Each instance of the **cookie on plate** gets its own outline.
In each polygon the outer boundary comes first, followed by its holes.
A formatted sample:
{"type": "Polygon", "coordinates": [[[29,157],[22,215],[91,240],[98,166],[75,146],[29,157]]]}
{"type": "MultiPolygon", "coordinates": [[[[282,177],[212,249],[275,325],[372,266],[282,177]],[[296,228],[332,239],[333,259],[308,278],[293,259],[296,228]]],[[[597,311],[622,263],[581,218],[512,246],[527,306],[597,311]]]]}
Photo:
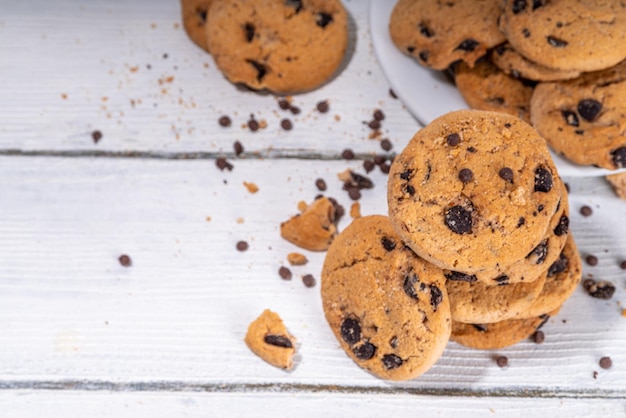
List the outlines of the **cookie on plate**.
{"type": "Polygon", "coordinates": [[[544,325],[550,318],[558,314],[559,308],[549,313],[526,319],[511,319],[489,324],[468,324],[453,321],[452,332],[450,339],[460,344],[471,348],[488,350],[504,348],[515,344],[529,337],[544,325]]]}
{"type": "Polygon", "coordinates": [[[390,218],[401,239],[419,255],[444,269],[467,273],[507,266],[525,257],[541,242],[558,207],[562,192],[562,184],[545,142],[533,128],[519,118],[503,113],[474,110],[461,110],[441,116],[416,133],[406,147],[392,162],[388,182],[388,205],[390,218]]]}
{"type": "Polygon", "coordinates": [[[415,58],[423,65],[433,69],[444,70],[452,63],[461,60],[467,63],[470,67],[491,48],[503,42],[505,38],[498,28],[497,20],[500,13],[500,0],[460,0],[443,2],[435,0],[398,0],[390,17],[389,30],[393,42],[402,52],[415,58]]]}
{"type": "Polygon", "coordinates": [[[533,125],[555,151],[576,164],[597,166],[609,169],[626,168],[626,60],[615,67],[601,71],[584,74],[578,78],[566,81],[538,83],[531,99],[531,118],[533,125]]]}
{"type": "Polygon", "coordinates": [[[626,58],[626,5],[619,1],[593,0],[506,0],[500,19],[500,28],[514,49],[530,60],[546,67],[565,70],[574,70],[585,72],[605,69],[615,65],[626,58]]]}
{"type": "Polygon", "coordinates": [[[278,314],[266,308],[260,316],[249,325],[245,338],[246,345],[258,356],[270,364],[277,367],[288,370],[293,369],[293,357],[295,353],[296,339],[288,331],[282,320],[278,314]]]}
{"type": "Polygon", "coordinates": [[[532,85],[507,75],[487,59],[480,59],[472,68],[462,62],[454,66],[454,77],[457,88],[469,106],[474,109],[502,112],[517,116],[530,124],[530,100],[533,89],[532,85]]]}
{"type": "Polygon", "coordinates": [[[575,78],[579,76],[582,72],[575,70],[560,70],[546,67],[528,59],[513,49],[509,43],[505,43],[495,47],[490,57],[492,62],[499,68],[507,74],[515,78],[519,78],[536,81],[550,81],[565,80],[575,78]]]}
{"type": "Polygon", "coordinates": [[[205,26],[207,17],[207,13],[212,0],[181,0],[181,5],[183,25],[186,32],[190,39],[197,45],[204,50],[208,52],[208,48],[207,39],[205,31],[205,26]]]}
{"type": "MultiPolygon", "coordinates": [[[[564,184],[562,187],[562,197],[557,211],[553,217],[546,233],[540,243],[528,254],[522,259],[509,266],[503,268],[492,270],[484,270],[476,273],[468,280],[477,280],[490,285],[506,283],[530,282],[540,277],[552,263],[558,259],[569,235],[569,205],[567,192],[564,184]]],[[[447,277],[454,276],[455,272],[446,272],[447,277]]]]}
{"type": "Polygon", "coordinates": [[[381,378],[391,380],[406,380],[420,375],[430,368],[442,354],[449,338],[451,321],[449,302],[445,287],[445,277],[440,269],[421,259],[402,243],[386,216],[372,215],[356,219],[336,237],[326,255],[321,276],[321,293],[324,312],[328,323],[338,341],[349,357],[361,367],[381,378]]]}
{"type": "Polygon", "coordinates": [[[530,306],[518,315],[515,318],[527,318],[535,316],[542,312],[550,311],[562,305],[572,294],[580,282],[582,277],[582,262],[573,237],[571,234],[560,256],[555,262],[551,264],[546,274],[546,278],[545,283],[541,292],[530,306]]]}
{"type": "Polygon", "coordinates": [[[314,89],[328,81],[336,73],[346,54],[348,39],[348,15],[340,0],[213,0],[207,16],[206,31],[209,49],[218,67],[231,82],[244,85],[255,90],[267,90],[279,94],[297,93],[314,89]]]}
{"type": "Polygon", "coordinates": [[[448,279],[446,285],[450,301],[451,314],[453,321],[474,324],[483,324],[497,322],[524,315],[527,309],[531,306],[542,291],[546,278],[543,274],[539,279],[528,282],[521,282],[513,284],[493,285],[487,285],[481,282],[471,282],[448,279]]]}

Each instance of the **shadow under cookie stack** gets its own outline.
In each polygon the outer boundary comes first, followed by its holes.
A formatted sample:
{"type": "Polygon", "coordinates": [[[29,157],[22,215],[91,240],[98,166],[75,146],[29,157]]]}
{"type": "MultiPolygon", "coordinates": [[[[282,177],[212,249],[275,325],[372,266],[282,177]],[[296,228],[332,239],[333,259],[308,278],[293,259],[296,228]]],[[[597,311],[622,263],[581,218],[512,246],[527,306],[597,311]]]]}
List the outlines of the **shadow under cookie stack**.
{"type": "Polygon", "coordinates": [[[327,320],[343,349],[358,365],[382,378],[396,380],[415,378],[430,368],[441,356],[449,340],[477,349],[497,349],[512,345],[530,336],[557,312],[573,292],[582,277],[581,260],[569,230],[567,191],[558,174],[545,142],[533,128],[519,118],[501,113],[464,109],[441,116],[416,133],[402,152],[394,159],[389,176],[387,197],[390,216],[368,216],[356,220],[336,237],[328,250],[322,273],[322,300],[327,320]]]}

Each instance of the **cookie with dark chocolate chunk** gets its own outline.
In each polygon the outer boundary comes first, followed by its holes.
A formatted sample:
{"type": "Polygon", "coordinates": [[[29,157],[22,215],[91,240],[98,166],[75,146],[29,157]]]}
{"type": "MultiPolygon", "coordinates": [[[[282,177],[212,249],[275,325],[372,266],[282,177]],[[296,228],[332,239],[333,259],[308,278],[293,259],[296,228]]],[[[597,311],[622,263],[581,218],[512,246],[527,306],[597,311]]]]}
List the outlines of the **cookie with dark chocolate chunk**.
{"type": "Polygon", "coordinates": [[[246,345],[258,356],[270,364],[283,369],[289,370],[293,368],[293,358],[296,348],[296,339],[288,331],[282,320],[278,314],[266,308],[260,316],[249,325],[245,338],[246,345]]]}
{"type": "Polygon", "coordinates": [[[416,133],[404,149],[394,160],[389,174],[387,198],[390,218],[401,239],[421,257],[445,269],[471,274],[484,270],[508,266],[530,254],[542,241],[561,200],[563,186],[544,140],[530,125],[518,118],[504,113],[473,110],[461,110],[441,116],[416,133]],[[458,176],[464,168],[472,172],[471,181],[458,176]]]}
{"type": "Polygon", "coordinates": [[[497,22],[500,12],[500,0],[460,0],[443,2],[434,0],[398,0],[392,12],[389,24],[389,30],[393,42],[402,52],[415,58],[420,64],[433,69],[444,70],[452,63],[460,60],[471,66],[491,48],[505,41],[505,38],[498,28],[497,22]]]}
{"type": "Polygon", "coordinates": [[[575,79],[564,81],[538,83],[531,99],[531,116],[532,124],[546,140],[554,151],[577,164],[597,166],[613,170],[626,167],[626,60],[617,66],[601,71],[587,73],[575,79]]]}
{"type": "Polygon", "coordinates": [[[289,94],[312,90],[331,79],[339,68],[346,54],[348,39],[348,15],[340,0],[213,0],[207,16],[206,31],[208,46],[217,66],[231,82],[244,85],[255,90],[267,90],[279,94],[289,94]]]}
{"type": "Polygon", "coordinates": [[[428,370],[441,356],[449,338],[451,321],[449,300],[445,287],[445,278],[441,269],[421,259],[402,243],[386,216],[373,215],[356,219],[335,238],[327,253],[322,271],[321,286],[322,303],[326,319],[341,346],[350,358],[361,367],[381,378],[391,380],[404,380],[414,378],[428,370]]]}

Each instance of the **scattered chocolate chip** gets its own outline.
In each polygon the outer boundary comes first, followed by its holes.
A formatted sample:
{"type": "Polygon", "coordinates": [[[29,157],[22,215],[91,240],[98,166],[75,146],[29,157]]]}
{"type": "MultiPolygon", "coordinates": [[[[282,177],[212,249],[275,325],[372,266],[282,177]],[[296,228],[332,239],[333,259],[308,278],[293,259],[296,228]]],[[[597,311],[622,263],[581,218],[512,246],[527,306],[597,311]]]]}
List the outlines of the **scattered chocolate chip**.
{"type": "Polygon", "coordinates": [[[537,330],[533,335],[533,341],[537,344],[542,344],[545,340],[545,335],[543,331],[537,330]]]}
{"type": "Polygon", "coordinates": [[[368,160],[364,160],[363,165],[364,170],[368,173],[374,170],[374,169],[376,165],[374,162],[374,161],[367,159],[368,160]]]}
{"type": "Polygon", "coordinates": [[[279,335],[267,334],[264,338],[265,343],[275,346],[283,348],[293,348],[293,346],[291,340],[285,336],[279,335]]]}
{"type": "Polygon", "coordinates": [[[587,279],[583,281],[583,286],[590,296],[596,298],[608,300],[612,297],[616,289],[612,283],[605,281],[596,281],[592,279],[587,279]]]}
{"type": "Polygon", "coordinates": [[[469,52],[474,51],[479,44],[480,43],[475,40],[470,38],[464,40],[458,45],[456,49],[465,51],[469,52]]]}
{"type": "Polygon", "coordinates": [[[612,366],[612,360],[610,357],[606,356],[601,358],[600,357],[599,364],[602,369],[610,369],[612,366]]]}
{"type": "Polygon", "coordinates": [[[243,146],[239,141],[235,141],[233,144],[233,148],[236,156],[237,156],[241,155],[244,151],[244,147],[243,146]]]}
{"type": "Polygon", "coordinates": [[[451,271],[449,272],[444,274],[445,277],[450,280],[457,281],[462,281],[472,283],[477,281],[478,280],[476,276],[456,271],[451,271]]]}
{"type": "Polygon", "coordinates": [[[288,100],[284,99],[280,99],[278,102],[280,109],[285,110],[289,110],[290,106],[290,104],[288,100]]]}
{"type": "Polygon", "coordinates": [[[568,125],[578,127],[579,125],[579,121],[578,117],[576,113],[570,110],[562,110],[561,113],[563,117],[568,125]]]}
{"type": "Polygon", "coordinates": [[[374,120],[381,121],[385,119],[385,115],[383,111],[379,109],[377,109],[373,112],[373,116],[374,120]]]}
{"type": "Polygon", "coordinates": [[[390,251],[389,252],[394,250],[396,248],[396,244],[394,240],[390,239],[387,237],[383,237],[381,240],[381,242],[386,251],[390,251]]]}
{"type": "Polygon", "coordinates": [[[598,379],[597,378],[599,374],[597,371],[594,371],[592,376],[593,376],[594,379],[598,379]]]}
{"type": "Polygon", "coordinates": [[[254,39],[255,33],[255,28],[253,24],[249,23],[244,23],[243,28],[244,32],[246,41],[249,43],[254,39]]]}
{"type": "Polygon", "coordinates": [[[568,258],[562,253],[561,253],[558,259],[554,262],[552,264],[549,268],[547,274],[548,277],[561,273],[567,269],[569,262],[568,258]]]}
{"type": "Polygon", "coordinates": [[[342,158],[346,160],[351,160],[355,158],[355,156],[354,152],[350,149],[346,149],[342,151],[342,158]]]}
{"type": "Polygon", "coordinates": [[[297,115],[301,113],[301,109],[299,107],[292,105],[290,105],[289,108],[289,110],[292,114],[297,115]]]}
{"type": "Polygon", "coordinates": [[[517,14],[524,10],[525,9],[527,5],[526,0],[514,0],[512,3],[512,10],[513,14],[517,14]]]}
{"type": "Polygon", "coordinates": [[[281,266],[278,272],[280,277],[284,280],[291,280],[292,278],[292,273],[290,269],[284,266],[281,266]]]}
{"type": "Polygon", "coordinates": [[[399,367],[403,364],[403,360],[398,356],[394,354],[385,354],[382,358],[382,362],[384,366],[387,370],[395,369],[399,367]]]}
{"type": "Polygon", "coordinates": [[[357,358],[361,360],[368,360],[374,357],[377,347],[373,344],[369,342],[364,343],[354,347],[352,351],[357,358]]]}
{"type": "Polygon", "coordinates": [[[391,87],[389,90],[389,94],[393,99],[397,99],[398,97],[391,87]]]}
{"type": "Polygon", "coordinates": [[[349,171],[350,179],[344,183],[344,189],[347,189],[349,187],[354,187],[360,190],[365,189],[370,189],[374,187],[372,180],[365,176],[357,173],[353,171],[349,171]]]}
{"type": "Polygon", "coordinates": [[[593,212],[591,207],[585,205],[581,207],[580,210],[581,215],[585,216],[586,217],[591,216],[593,212]]]}
{"type": "Polygon", "coordinates": [[[430,303],[434,311],[436,311],[438,306],[443,302],[443,293],[436,285],[432,284],[428,287],[430,287],[430,303]]]}
{"type": "Polygon", "coordinates": [[[577,108],[578,112],[582,118],[590,122],[595,121],[602,109],[602,103],[596,100],[592,99],[584,99],[579,102],[577,108]]]}
{"type": "Polygon", "coordinates": [[[598,259],[596,256],[589,254],[591,255],[587,255],[585,259],[587,264],[590,266],[596,266],[598,263],[598,259]]]}
{"type": "Polygon", "coordinates": [[[424,22],[420,22],[418,26],[418,28],[420,32],[420,34],[427,38],[431,38],[434,34],[434,33],[424,22]]]}
{"type": "Polygon", "coordinates": [[[249,244],[245,241],[238,241],[236,245],[236,249],[239,251],[243,252],[248,250],[249,246],[249,244]]]}
{"type": "Polygon", "coordinates": [[[385,163],[386,159],[386,156],[382,155],[376,155],[374,158],[374,163],[379,166],[385,163]]]}
{"type": "Polygon", "coordinates": [[[248,128],[253,132],[259,131],[258,130],[260,126],[258,122],[254,117],[254,115],[250,115],[250,118],[247,123],[248,128]]]}
{"type": "Polygon", "coordinates": [[[471,324],[477,331],[482,332],[486,332],[488,329],[486,325],[482,324],[471,324]]]}
{"type": "Polygon", "coordinates": [[[320,178],[318,178],[317,180],[316,178],[315,184],[318,190],[321,191],[326,191],[327,189],[327,185],[324,179],[320,178]]]}
{"type": "Polygon", "coordinates": [[[375,120],[371,120],[368,124],[368,127],[373,130],[378,130],[381,128],[381,124],[379,120],[373,119],[375,120]]]}
{"type": "Polygon", "coordinates": [[[470,233],[472,228],[472,219],[471,212],[459,205],[457,205],[450,208],[445,212],[444,217],[445,223],[450,230],[455,233],[460,234],[470,233]]]}
{"type": "Polygon", "coordinates": [[[467,168],[464,168],[459,171],[458,176],[459,180],[463,183],[467,183],[471,182],[473,178],[473,171],[467,168]]]}
{"type": "Polygon", "coordinates": [[[303,283],[306,287],[311,288],[315,286],[316,284],[316,279],[311,274],[307,274],[302,277],[302,279],[303,283]]]}
{"type": "Polygon", "coordinates": [[[508,358],[505,356],[498,356],[496,359],[496,361],[497,365],[501,368],[503,368],[508,366],[508,358]]]}
{"type": "Polygon", "coordinates": [[[566,215],[562,215],[557,225],[554,229],[554,234],[558,236],[562,236],[568,233],[569,227],[569,219],[566,215]]]}
{"type": "Polygon", "coordinates": [[[288,119],[282,119],[280,123],[282,128],[287,131],[291,130],[293,127],[293,126],[292,122],[288,119]]]}
{"type": "Polygon", "coordinates": [[[317,103],[316,107],[319,112],[322,113],[327,113],[329,110],[329,104],[327,100],[325,100],[317,103]]]}
{"type": "Polygon", "coordinates": [[[346,189],[351,200],[352,200],[356,201],[360,199],[362,195],[361,194],[360,190],[356,187],[348,187],[346,189]]]}
{"type": "Polygon", "coordinates": [[[392,142],[388,139],[384,138],[386,139],[382,139],[380,143],[381,148],[385,151],[390,151],[393,147],[393,146],[392,142]]]}
{"type": "Polygon", "coordinates": [[[379,166],[380,170],[383,174],[388,174],[390,170],[391,164],[387,162],[385,162],[379,166]]]}
{"type": "Polygon", "coordinates": [[[547,41],[551,46],[559,48],[566,47],[568,44],[568,42],[558,38],[550,36],[548,36],[547,39],[547,41]]]}
{"type": "Polygon", "coordinates": [[[218,157],[216,160],[216,166],[221,170],[227,169],[228,171],[232,171],[233,167],[233,165],[226,160],[226,159],[222,157],[218,157]]]}
{"type": "Polygon", "coordinates": [[[622,270],[626,270],[626,260],[620,262],[620,267],[622,270]]]}
{"type": "Polygon", "coordinates": [[[618,168],[622,168],[626,167],[626,147],[621,147],[611,152],[613,162],[617,169],[618,168]]]}
{"type": "Polygon", "coordinates": [[[100,130],[94,130],[91,134],[93,141],[93,142],[97,144],[102,138],[103,136],[100,130]]]}
{"type": "Polygon", "coordinates": [[[553,181],[551,172],[545,168],[540,165],[535,171],[535,178],[534,191],[538,192],[542,192],[546,193],[550,191],[553,185],[553,181]]]}
{"type": "Polygon", "coordinates": [[[129,267],[132,265],[132,261],[130,257],[128,255],[124,254],[123,254],[119,256],[118,260],[121,266],[125,267],[129,267]]]}
{"type": "Polygon", "coordinates": [[[449,134],[446,139],[446,141],[449,146],[457,146],[460,142],[460,135],[457,133],[452,133],[454,134],[449,134]]]}
{"type": "Polygon", "coordinates": [[[504,167],[499,170],[498,175],[504,180],[510,183],[513,183],[513,180],[514,174],[512,169],[508,167],[504,167]]]}
{"type": "Polygon", "coordinates": [[[357,319],[351,317],[347,317],[342,323],[340,327],[340,333],[343,340],[348,344],[352,346],[361,340],[361,328],[360,324],[357,319]]]}
{"type": "Polygon", "coordinates": [[[417,275],[413,274],[414,275],[407,275],[404,280],[403,287],[403,288],[405,292],[409,297],[413,299],[418,300],[418,297],[417,292],[415,288],[415,284],[419,282],[419,277],[418,279],[417,275]]]}
{"type": "Polygon", "coordinates": [[[317,15],[317,19],[316,21],[317,25],[323,28],[324,28],[330,23],[334,20],[333,19],[332,15],[322,12],[317,15]]]}

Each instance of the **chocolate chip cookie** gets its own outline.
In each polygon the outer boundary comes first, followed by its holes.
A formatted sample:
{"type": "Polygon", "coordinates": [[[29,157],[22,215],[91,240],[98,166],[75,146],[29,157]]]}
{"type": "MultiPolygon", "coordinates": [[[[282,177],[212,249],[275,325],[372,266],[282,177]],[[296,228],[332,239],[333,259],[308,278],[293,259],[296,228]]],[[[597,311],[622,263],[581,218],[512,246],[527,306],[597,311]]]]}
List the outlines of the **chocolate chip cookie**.
{"type": "Polygon", "coordinates": [[[435,0],[398,0],[392,12],[389,24],[390,35],[395,45],[404,53],[417,59],[420,64],[438,70],[444,70],[452,63],[461,60],[467,63],[470,67],[491,48],[506,40],[499,30],[497,22],[500,11],[500,0],[453,0],[444,2],[435,0]]]}
{"type": "Polygon", "coordinates": [[[507,114],[475,110],[461,110],[441,116],[416,133],[406,147],[393,161],[388,180],[388,204],[391,221],[402,240],[423,258],[445,269],[466,273],[470,273],[507,266],[527,256],[543,239],[561,198],[562,184],[545,142],[532,127],[518,118],[507,114]]]}
{"type": "Polygon", "coordinates": [[[231,82],[243,84],[254,90],[267,90],[279,94],[296,93],[315,89],[330,79],[338,69],[346,54],[348,39],[348,15],[340,0],[213,0],[207,16],[206,31],[209,49],[218,67],[231,82]]]}
{"type": "Polygon", "coordinates": [[[531,99],[531,118],[533,125],[555,151],[575,163],[583,165],[592,165],[610,169],[626,168],[626,60],[615,67],[606,70],[585,74],[578,78],[566,81],[538,83],[531,99]]]}
{"type": "Polygon", "coordinates": [[[564,69],[562,70],[549,68],[532,61],[528,59],[513,49],[509,43],[505,43],[494,48],[493,52],[490,56],[493,63],[504,72],[512,77],[537,81],[554,81],[571,79],[578,77],[581,73],[581,71],[564,69]]]}
{"type": "Polygon", "coordinates": [[[500,20],[500,28],[514,49],[530,60],[546,67],[565,70],[575,70],[585,72],[605,69],[613,66],[626,58],[626,4],[622,1],[589,0],[506,0],[500,20]]]}
{"type": "Polygon", "coordinates": [[[429,369],[441,355],[448,341],[451,323],[449,302],[445,287],[445,277],[440,269],[421,259],[402,243],[386,216],[372,215],[356,219],[336,237],[327,253],[322,270],[321,293],[324,312],[329,325],[341,346],[358,365],[379,377],[391,380],[404,380],[414,378],[429,369]]]}

